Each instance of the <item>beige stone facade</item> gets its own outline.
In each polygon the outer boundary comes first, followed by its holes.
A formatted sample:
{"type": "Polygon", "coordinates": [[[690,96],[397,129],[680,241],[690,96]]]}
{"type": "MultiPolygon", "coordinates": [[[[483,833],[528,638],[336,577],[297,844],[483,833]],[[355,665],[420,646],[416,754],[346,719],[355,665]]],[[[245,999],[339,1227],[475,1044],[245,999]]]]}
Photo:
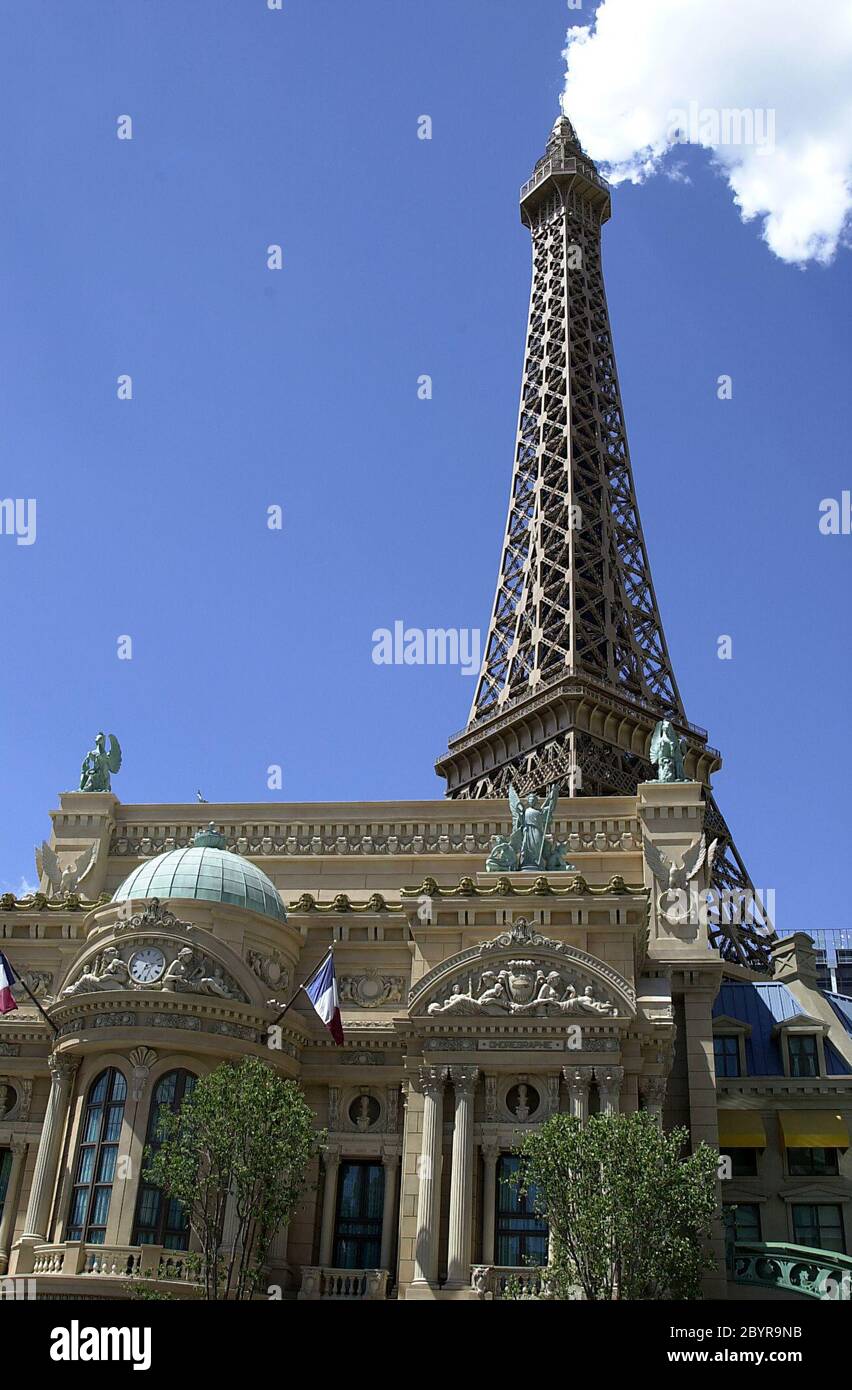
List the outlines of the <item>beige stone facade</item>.
{"type": "MultiPolygon", "coordinates": [[[[841,1133],[849,1123],[852,1039],[835,1002],[818,989],[808,940],[797,936],[777,946],[774,984],[721,961],[702,924],[670,925],[643,849],[643,835],[677,863],[702,834],[704,809],[700,784],[641,784],[637,796],[561,799],[554,830],[577,869],[548,874],[483,872],[492,837],[508,831],[508,807],[496,801],[204,806],[233,851],[264,871],[288,908],[286,921],[240,905],[195,897],[111,902],[111,896],[136,866],[186,845],[200,826],[199,806],[123,806],[112,793],[64,793],[54,814],[52,844],[64,862],[96,842],[99,854],[84,898],[1,900],[0,948],[48,1009],[56,1035],[21,992],[19,1009],[0,1021],[0,1150],[7,1154],[0,1238],[0,1272],[35,1279],[39,1296],[121,1297],[133,1281],[156,1280],[179,1296],[193,1292],[180,1236],[161,1214],[145,1226],[140,1173],[152,1104],[161,1084],[180,1087],[225,1059],[255,1053],[301,1083],[329,1142],[295,1218],[270,1252],[269,1285],[285,1297],[463,1299],[499,1296],[505,1278],[542,1239],[533,1222],[520,1238],[501,1206],[505,1160],[526,1128],[554,1113],[650,1109],[664,1125],[686,1124],[694,1142],[719,1143],[719,1117],[740,1153],[756,1151],[754,1175],[724,1175],[721,1198],[761,1212],[760,1229],[742,1229],[742,1241],[798,1244],[810,1218],[829,1249],[850,1252],[852,1173],[841,1133]],[[277,1005],[305,980],[333,942],[346,1042],[339,1048],[302,1001],[270,1035],[277,1005]],[[95,1103],[112,1109],[112,1155],[90,1179],[81,1229],[82,1159],[95,1103]],[[182,959],[195,963],[191,985],[172,989],[138,976],[182,959]],[[782,1057],[787,1074],[753,1073],[754,1064],[782,1057]],[[774,1009],[781,1019],[764,1029],[760,1010],[774,1009]],[[93,1100],[98,1082],[115,1092],[93,1100]],[[790,1172],[816,1162],[821,1173],[790,1172]]],[[[726,1283],[721,1225],[707,1295],[771,1296],[769,1290],[726,1283]]]]}

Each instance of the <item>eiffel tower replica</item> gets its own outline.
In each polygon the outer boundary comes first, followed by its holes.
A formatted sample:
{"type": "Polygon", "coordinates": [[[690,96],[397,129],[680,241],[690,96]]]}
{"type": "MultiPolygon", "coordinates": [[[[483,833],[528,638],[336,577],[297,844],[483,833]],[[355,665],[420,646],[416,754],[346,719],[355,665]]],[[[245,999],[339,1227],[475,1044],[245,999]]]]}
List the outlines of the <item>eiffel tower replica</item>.
{"type": "Polygon", "coordinates": [[[511,782],[520,793],[541,790],[556,781],[568,795],[635,795],[638,784],[656,777],[647,751],[657,720],[669,719],[682,739],[685,776],[705,786],[707,836],[718,841],[712,880],[724,904],[751,904],[746,920],[711,923],[708,934],[725,959],[762,970],[770,969],[769,943],[774,935],[710,788],[710,777],[721,767],[721,755],[707,743],[707,731],[687,721],[663,631],[636,500],[601,262],[601,228],[611,215],[610,188],[582,148],[571,121],[562,115],[555,123],[544,154],[520,194],[521,217],[532,236],[533,272],[513,477],[496,595],[482,666],[466,730],[450,739],[447,753],[435,764],[451,798],[505,797],[511,782]]]}

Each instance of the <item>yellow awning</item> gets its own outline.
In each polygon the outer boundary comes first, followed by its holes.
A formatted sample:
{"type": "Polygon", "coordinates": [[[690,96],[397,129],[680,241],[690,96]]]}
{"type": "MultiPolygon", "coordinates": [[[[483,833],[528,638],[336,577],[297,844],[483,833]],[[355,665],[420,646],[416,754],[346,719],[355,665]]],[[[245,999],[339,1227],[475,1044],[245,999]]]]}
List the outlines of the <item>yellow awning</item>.
{"type": "Polygon", "coordinates": [[[849,1144],[849,1130],[844,1116],[840,1112],[827,1110],[801,1110],[797,1111],[779,1111],[782,1145],[786,1148],[847,1148],[849,1144]]]}
{"type": "Polygon", "coordinates": [[[765,1148],[767,1143],[766,1134],[762,1116],[759,1112],[748,1110],[735,1110],[723,1109],[718,1112],[719,1138],[719,1145],[721,1152],[733,1148],[765,1148]]]}

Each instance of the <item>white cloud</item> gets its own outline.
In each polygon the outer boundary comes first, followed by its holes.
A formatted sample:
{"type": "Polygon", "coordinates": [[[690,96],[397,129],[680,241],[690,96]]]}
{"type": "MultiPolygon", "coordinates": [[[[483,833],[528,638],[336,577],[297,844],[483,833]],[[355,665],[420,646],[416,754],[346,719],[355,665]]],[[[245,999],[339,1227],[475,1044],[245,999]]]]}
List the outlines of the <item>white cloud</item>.
{"type": "Polygon", "coordinates": [[[602,0],[591,26],[570,28],[565,54],[568,65],[563,104],[589,154],[613,182],[641,182],[662,169],[669,150],[680,146],[673,129],[678,111],[686,117],[686,141],[705,147],[727,180],[743,221],[762,219],[762,236],[775,255],[788,263],[829,262],[844,242],[852,208],[852,6],[845,0],[629,0],[602,0]]]}
{"type": "Polygon", "coordinates": [[[19,898],[27,897],[38,891],[38,884],[31,884],[24,875],[16,885],[7,880],[0,884],[0,891],[13,893],[19,898]]]}

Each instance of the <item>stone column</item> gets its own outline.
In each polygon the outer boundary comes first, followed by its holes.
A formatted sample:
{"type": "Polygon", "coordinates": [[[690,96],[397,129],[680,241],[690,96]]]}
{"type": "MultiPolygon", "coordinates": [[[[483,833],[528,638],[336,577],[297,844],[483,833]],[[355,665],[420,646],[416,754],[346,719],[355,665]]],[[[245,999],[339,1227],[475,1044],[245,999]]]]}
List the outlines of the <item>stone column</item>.
{"type": "Polygon", "coordinates": [[[77,1060],[52,1053],[47,1060],[51,1075],[51,1088],[42,1128],[25,1220],[25,1229],[20,1241],[37,1242],[46,1240],[59,1157],[74,1077],[79,1064],[77,1060]]]}
{"type": "Polygon", "coordinates": [[[321,1225],[319,1264],[323,1266],[331,1265],[333,1256],[333,1246],[336,1209],[337,1187],[340,1153],[339,1149],[326,1149],[323,1154],[323,1162],[325,1173],[325,1179],[321,1225]]]}
{"type": "Polygon", "coordinates": [[[2,1217],[0,1224],[0,1274],[5,1273],[8,1263],[10,1245],[15,1223],[28,1145],[26,1139],[12,1139],[11,1146],[12,1160],[2,1217]]]}
{"type": "Polygon", "coordinates": [[[563,1073],[569,1092],[571,1115],[585,1124],[588,1114],[589,1087],[594,1075],[594,1068],[590,1066],[563,1067],[563,1073]]]}
{"type": "Polygon", "coordinates": [[[665,1096],[667,1077],[658,1075],[639,1077],[639,1090],[644,1102],[643,1108],[662,1126],[662,1110],[665,1096]]]}
{"type": "Polygon", "coordinates": [[[390,1153],[382,1152],[382,1159],[384,1174],[384,1184],[380,1268],[391,1272],[391,1260],[393,1251],[394,1221],[396,1206],[397,1177],[399,1165],[399,1156],[396,1152],[390,1153]]]}
{"type": "Polygon", "coordinates": [[[483,1168],[483,1218],[482,1263],[486,1265],[493,1264],[495,1256],[496,1181],[496,1167],[500,1152],[498,1145],[493,1142],[485,1142],[482,1146],[483,1168]]]}
{"type": "Polygon", "coordinates": [[[624,1074],[623,1066],[607,1066],[595,1067],[595,1075],[599,1089],[601,1104],[601,1114],[612,1115],[619,1113],[619,1104],[620,1092],[624,1074]]]}
{"type": "Polygon", "coordinates": [[[473,1175],[473,1104],[476,1085],[479,1073],[478,1068],[470,1066],[450,1067],[450,1076],[455,1088],[455,1119],[453,1136],[449,1228],[448,1267],[447,1287],[461,1288],[469,1286],[470,1282],[473,1175]]]}
{"type": "Polygon", "coordinates": [[[419,1071],[419,1087],[424,1099],[422,1139],[418,1173],[419,1180],[414,1261],[414,1284],[434,1284],[437,1280],[438,1242],[438,1226],[440,1211],[440,1182],[442,1139],[443,1093],[447,1072],[446,1067],[421,1067],[419,1071]]]}

